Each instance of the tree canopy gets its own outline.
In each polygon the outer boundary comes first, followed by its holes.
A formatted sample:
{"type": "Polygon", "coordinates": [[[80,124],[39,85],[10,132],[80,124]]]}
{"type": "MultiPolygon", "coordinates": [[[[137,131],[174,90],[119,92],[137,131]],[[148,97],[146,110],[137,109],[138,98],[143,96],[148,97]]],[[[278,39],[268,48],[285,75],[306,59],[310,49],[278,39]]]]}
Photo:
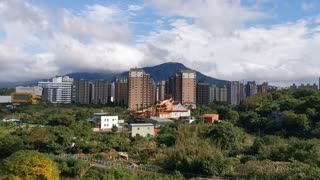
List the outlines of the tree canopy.
{"type": "Polygon", "coordinates": [[[59,170],[54,162],[46,156],[38,152],[34,151],[17,151],[9,157],[3,160],[2,167],[3,173],[7,175],[8,178],[13,179],[17,178],[22,179],[30,180],[37,179],[43,179],[52,180],[59,179],[59,170]]]}

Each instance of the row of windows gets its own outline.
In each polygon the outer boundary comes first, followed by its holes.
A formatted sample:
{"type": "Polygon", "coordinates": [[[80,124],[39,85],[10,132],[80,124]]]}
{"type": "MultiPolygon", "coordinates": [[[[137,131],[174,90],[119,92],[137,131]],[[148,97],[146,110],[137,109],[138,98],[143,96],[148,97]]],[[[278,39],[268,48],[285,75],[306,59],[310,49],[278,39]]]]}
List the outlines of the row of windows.
{"type": "MultiPolygon", "coordinates": [[[[110,120],[108,119],[104,119],[105,122],[110,120]]],[[[115,121],[117,119],[112,119],[112,121],[115,121]]]]}
{"type": "MultiPolygon", "coordinates": [[[[104,124],[104,127],[109,127],[109,124],[104,124]]],[[[112,124],[111,127],[114,126],[116,126],[116,124],[112,124]]]]}
{"type": "MultiPolygon", "coordinates": [[[[149,130],[150,130],[150,127],[146,128],[149,130]]],[[[137,130],[140,130],[140,128],[137,128],[137,130]]]]}

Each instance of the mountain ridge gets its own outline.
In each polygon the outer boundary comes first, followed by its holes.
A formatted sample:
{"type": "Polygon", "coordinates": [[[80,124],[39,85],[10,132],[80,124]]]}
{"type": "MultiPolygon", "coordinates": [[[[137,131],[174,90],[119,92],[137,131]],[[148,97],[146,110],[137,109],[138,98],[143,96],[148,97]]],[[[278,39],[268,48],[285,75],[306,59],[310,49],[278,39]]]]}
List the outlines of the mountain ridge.
{"type": "MultiPolygon", "coordinates": [[[[141,68],[145,71],[145,72],[150,74],[152,79],[156,82],[160,82],[162,80],[167,80],[169,77],[182,70],[190,69],[196,72],[196,77],[198,82],[202,82],[211,84],[215,84],[219,86],[227,84],[229,81],[217,79],[203,74],[200,72],[187,67],[181,63],[177,62],[167,62],[154,66],[150,66],[141,68]]],[[[75,80],[84,79],[90,80],[103,79],[107,80],[111,82],[115,81],[118,76],[128,76],[129,72],[130,71],[126,71],[122,72],[78,72],[66,74],[68,76],[75,79],[75,80]]],[[[3,87],[9,87],[7,88],[18,86],[36,85],[38,81],[36,80],[31,80],[33,81],[17,82],[1,82],[0,84],[0,88],[3,87]]]]}

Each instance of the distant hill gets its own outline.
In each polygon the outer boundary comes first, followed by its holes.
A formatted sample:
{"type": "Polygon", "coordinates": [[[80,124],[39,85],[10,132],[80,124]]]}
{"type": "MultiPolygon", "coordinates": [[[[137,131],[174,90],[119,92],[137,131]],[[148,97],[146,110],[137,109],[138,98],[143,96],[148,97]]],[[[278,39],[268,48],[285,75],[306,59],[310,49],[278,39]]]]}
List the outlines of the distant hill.
{"type": "Polygon", "coordinates": [[[38,84],[38,80],[31,80],[33,81],[28,81],[12,82],[0,82],[0,88],[15,88],[17,86],[33,86],[38,84]]]}
{"type": "MultiPolygon", "coordinates": [[[[167,62],[169,63],[165,63],[151,67],[145,67],[143,68],[145,72],[149,73],[155,82],[158,82],[162,80],[167,80],[169,77],[182,70],[191,69],[192,71],[192,69],[187,67],[180,63],[172,62],[167,62]]],[[[228,81],[216,79],[209,76],[207,76],[197,71],[195,71],[196,73],[197,81],[208,83],[210,84],[223,85],[228,83],[228,81]]],[[[128,76],[128,71],[121,73],[122,76],[128,76]]]]}
{"type": "MultiPolygon", "coordinates": [[[[143,68],[145,72],[149,73],[155,82],[158,82],[162,80],[167,80],[169,77],[182,70],[190,69],[192,70],[193,69],[187,67],[180,63],[174,62],[167,62],[169,63],[165,63],[158,65],[150,67],[145,67],[143,68]]],[[[84,79],[90,80],[103,79],[110,81],[115,81],[116,77],[119,76],[128,76],[128,74],[129,70],[124,72],[81,72],[66,74],[69,76],[75,79],[75,80],[84,79]]],[[[197,71],[196,70],[197,81],[208,83],[210,84],[223,85],[228,83],[228,81],[216,79],[209,76],[207,76],[197,71]]],[[[21,85],[25,86],[26,85],[36,85],[38,81],[34,80],[35,81],[21,82],[14,82],[16,83],[4,82],[0,83],[0,88],[3,87],[13,87],[21,85]]]]}

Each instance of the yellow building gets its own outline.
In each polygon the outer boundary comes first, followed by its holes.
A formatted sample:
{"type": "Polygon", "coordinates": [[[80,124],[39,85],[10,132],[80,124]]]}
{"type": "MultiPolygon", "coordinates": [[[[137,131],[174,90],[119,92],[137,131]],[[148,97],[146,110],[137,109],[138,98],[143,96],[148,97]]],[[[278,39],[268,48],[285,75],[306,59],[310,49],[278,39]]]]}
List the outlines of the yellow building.
{"type": "Polygon", "coordinates": [[[11,95],[11,99],[12,103],[29,103],[36,104],[40,102],[41,98],[41,97],[32,93],[12,93],[11,95]]]}

